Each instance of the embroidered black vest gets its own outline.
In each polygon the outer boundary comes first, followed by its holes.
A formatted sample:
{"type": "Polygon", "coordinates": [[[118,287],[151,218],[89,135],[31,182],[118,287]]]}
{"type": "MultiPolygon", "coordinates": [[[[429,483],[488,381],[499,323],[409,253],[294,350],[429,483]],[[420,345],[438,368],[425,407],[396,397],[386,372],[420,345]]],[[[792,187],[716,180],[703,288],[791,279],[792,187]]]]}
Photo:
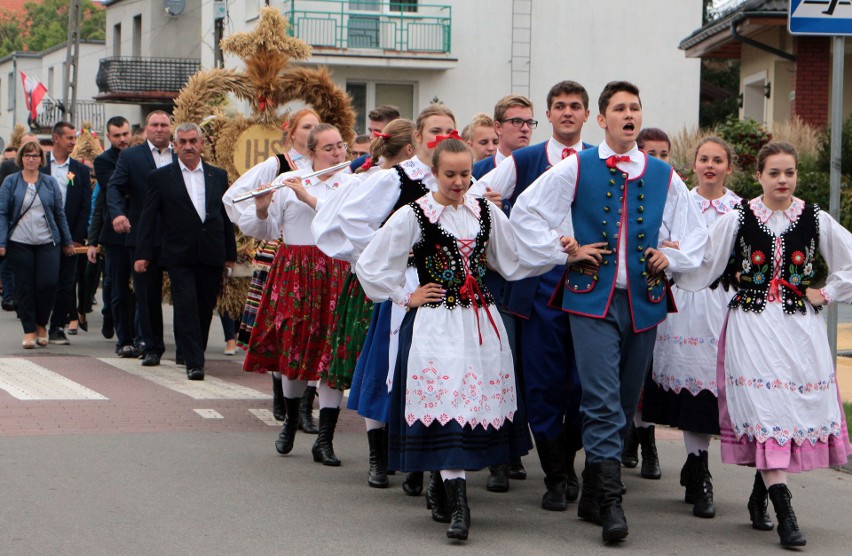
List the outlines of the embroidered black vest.
{"type": "Polygon", "coordinates": [[[481,297],[476,291],[464,296],[461,291],[467,277],[463,256],[459,249],[457,239],[437,223],[431,223],[417,202],[409,203],[418,221],[421,232],[421,240],[413,246],[414,260],[416,265],[420,284],[438,283],[447,291],[442,302],[425,303],[424,306],[437,307],[443,304],[451,310],[457,306],[470,307],[472,302],[471,296],[477,297],[477,305],[493,304],[493,297],[482,282],[487,269],[486,250],[491,231],[491,217],[487,202],[483,199],[476,199],[480,206],[480,228],[474,242],[469,260],[469,269],[478,286],[481,297]]]}
{"type": "MultiPolygon", "coordinates": [[[[730,308],[740,308],[745,311],[763,312],[769,296],[778,295],[786,314],[806,313],[804,292],[814,278],[814,260],[819,240],[819,206],[807,202],[802,213],[781,235],[775,236],[753,213],[746,199],[738,208],[740,225],[735,242],[734,251],[735,262],[734,269],[739,271],[740,289],[728,304],[730,308]],[[781,270],[778,277],[789,285],[779,284],[775,293],[770,284],[775,272],[774,256],[776,240],[781,242],[781,270]],[[794,286],[802,295],[797,294],[790,286],[794,286]]],[[[818,311],[822,307],[814,307],[818,311]]]]}
{"type": "Polygon", "coordinates": [[[400,164],[393,167],[397,172],[400,179],[400,195],[393,208],[391,214],[395,212],[401,207],[412,203],[421,197],[429,193],[429,188],[424,184],[422,180],[415,180],[409,177],[400,164]]]}

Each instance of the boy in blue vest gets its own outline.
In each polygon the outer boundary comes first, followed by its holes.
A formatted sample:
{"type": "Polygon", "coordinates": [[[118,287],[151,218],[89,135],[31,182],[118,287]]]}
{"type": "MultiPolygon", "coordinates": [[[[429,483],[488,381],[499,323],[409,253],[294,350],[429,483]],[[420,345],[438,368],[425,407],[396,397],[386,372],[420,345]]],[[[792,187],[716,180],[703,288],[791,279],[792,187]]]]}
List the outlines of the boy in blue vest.
{"type": "MultiPolygon", "coordinates": [[[[542,276],[506,283],[504,288],[497,288],[489,283],[489,291],[503,293],[497,300],[503,315],[514,315],[518,324],[518,349],[514,355],[523,372],[516,373],[522,378],[528,419],[545,476],[546,491],[542,497],[541,508],[552,511],[566,511],[569,503],[579,496],[579,482],[574,469],[574,461],[577,451],[582,448],[579,412],[580,386],[573,360],[569,316],[558,308],[549,307],[549,302],[566,268],[561,263],[542,276]]],[[[589,98],[586,89],[578,83],[566,80],[555,84],[547,94],[547,117],[552,127],[552,136],[547,141],[517,150],[494,170],[472,186],[471,194],[484,193],[488,189],[502,196],[504,210],[509,213],[517,198],[531,183],[564,158],[591,146],[581,141],[582,128],[589,116],[589,98]]],[[[563,235],[571,236],[569,219],[568,228],[560,230],[563,235]]]]}
{"type": "Polygon", "coordinates": [[[511,216],[521,258],[527,265],[545,267],[570,264],[552,301],[569,314],[575,359],[582,388],[581,405],[583,447],[586,452],[583,491],[577,514],[583,519],[601,524],[604,542],[623,541],[629,531],[621,504],[621,466],[622,438],[633,415],[654,346],[657,324],[666,318],[668,295],[664,271],[687,272],[701,265],[707,229],[684,184],[668,164],[643,154],[635,144],[643,119],[638,87],[622,81],[608,83],[599,97],[598,125],[606,131],[603,144],[565,159],[543,175],[518,198],[511,216]],[[561,244],[566,219],[571,222],[575,239],[581,246],[577,254],[568,258],[561,244]],[[656,247],[663,240],[679,240],[680,250],[656,247]]]}

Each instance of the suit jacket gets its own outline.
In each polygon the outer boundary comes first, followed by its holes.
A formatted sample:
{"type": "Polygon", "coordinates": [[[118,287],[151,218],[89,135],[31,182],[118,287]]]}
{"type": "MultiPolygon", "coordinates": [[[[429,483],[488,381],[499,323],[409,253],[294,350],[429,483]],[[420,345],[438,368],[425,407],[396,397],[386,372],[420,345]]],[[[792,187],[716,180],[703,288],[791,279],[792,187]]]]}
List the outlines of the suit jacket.
{"type": "Polygon", "coordinates": [[[179,163],[173,163],[152,172],[148,178],[148,192],[140,224],[134,259],[151,261],[154,253],[156,228],[158,220],[163,231],[163,242],[158,261],[159,266],[167,268],[173,265],[204,265],[222,267],[226,261],[236,261],[236,245],[233,227],[225,211],[222,198],[229,186],[226,171],[203,162],[206,211],[204,223],[200,219],[187,190],[179,163]]]}
{"type": "Polygon", "coordinates": [[[119,155],[121,151],[114,148],[110,148],[94,159],[93,164],[96,178],[101,187],[96,198],[88,235],[88,241],[90,245],[106,244],[115,245],[125,245],[125,235],[116,233],[112,226],[112,220],[106,202],[106,194],[107,186],[115,169],[119,155]]]}
{"type": "MultiPolygon", "coordinates": [[[[149,174],[157,169],[154,159],[147,142],[125,149],[119,154],[115,169],[107,185],[106,200],[109,214],[111,218],[109,225],[113,225],[111,220],[121,215],[128,217],[131,225],[131,232],[125,236],[125,244],[129,246],[136,246],[139,229],[139,223],[145,202],[149,174]]],[[[159,246],[162,239],[162,234],[155,234],[155,245],[159,246]]],[[[155,230],[159,229],[159,225],[155,223],[155,230]]]]}
{"type": "MultiPolygon", "coordinates": [[[[73,173],[74,177],[67,184],[64,207],[66,218],[73,242],[83,244],[87,236],[92,191],[89,168],[73,158],[69,158],[69,173],[73,173]]],[[[48,164],[40,168],[41,172],[51,176],[50,156],[48,156],[48,164]]]]}

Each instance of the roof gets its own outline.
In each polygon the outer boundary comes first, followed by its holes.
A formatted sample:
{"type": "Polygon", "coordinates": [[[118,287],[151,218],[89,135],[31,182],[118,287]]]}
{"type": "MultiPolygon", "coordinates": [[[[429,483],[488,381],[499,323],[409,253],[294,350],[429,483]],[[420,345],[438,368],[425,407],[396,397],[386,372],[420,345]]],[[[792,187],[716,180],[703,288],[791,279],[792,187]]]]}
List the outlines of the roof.
{"type": "Polygon", "coordinates": [[[731,26],[733,22],[744,22],[759,25],[770,25],[786,24],[788,14],[789,0],[748,0],[716,19],[706,24],[681,41],[678,48],[687,51],[687,57],[699,57],[711,53],[716,57],[739,57],[739,43],[732,45],[728,43],[734,39],[730,35],[731,26]],[[724,48],[731,45],[734,48],[724,48]]]}
{"type": "MultiPolygon", "coordinates": [[[[0,59],[0,64],[5,62],[14,58],[41,58],[48,54],[67,48],[67,42],[63,42],[43,51],[34,52],[32,51],[15,51],[1,58],[0,59]]],[[[80,45],[90,45],[105,46],[105,40],[101,39],[80,39],[80,45]]]]}

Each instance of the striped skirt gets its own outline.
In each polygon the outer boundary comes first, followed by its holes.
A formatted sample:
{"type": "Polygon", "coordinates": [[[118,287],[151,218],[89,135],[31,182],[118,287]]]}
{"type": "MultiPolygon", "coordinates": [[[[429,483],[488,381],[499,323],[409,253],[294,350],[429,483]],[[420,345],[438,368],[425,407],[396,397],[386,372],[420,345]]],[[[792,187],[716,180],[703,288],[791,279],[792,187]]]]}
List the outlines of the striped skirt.
{"type": "Polygon", "coordinates": [[[267,280],[269,270],[279,246],[280,241],[266,241],[261,243],[256,252],[253,263],[255,268],[249,288],[237,335],[237,345],[243,349],[247,349],[250,336],[255,323],[257,312],[267,280]]]}

